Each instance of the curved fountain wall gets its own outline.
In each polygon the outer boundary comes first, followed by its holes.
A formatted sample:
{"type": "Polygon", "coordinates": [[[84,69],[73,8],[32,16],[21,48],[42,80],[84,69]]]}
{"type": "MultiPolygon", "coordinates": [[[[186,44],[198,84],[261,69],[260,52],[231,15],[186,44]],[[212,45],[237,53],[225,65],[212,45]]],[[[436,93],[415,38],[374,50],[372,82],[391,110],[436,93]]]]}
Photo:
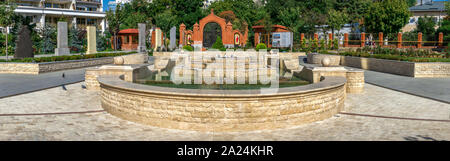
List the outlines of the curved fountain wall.
{"type": "Polygon", "coordinates": [[[259,90],[213,90],[191,89],[179,89],[144,85],[124,81],[116,76],[103,76],[98,79],[101,87],[101,97],[102,107],[108,112],[118,117],[131,121],[159,127],[178,129],[204,131],[243,131],[284,128],[326,119],[337,113],[343,109],[346,92],[345,84],[346,80],[344,77],[327,77],[322,81],[318,83],[302,86],[284,88],[280,88],[278,92],[273,94],[261,94],[259,90]]]}

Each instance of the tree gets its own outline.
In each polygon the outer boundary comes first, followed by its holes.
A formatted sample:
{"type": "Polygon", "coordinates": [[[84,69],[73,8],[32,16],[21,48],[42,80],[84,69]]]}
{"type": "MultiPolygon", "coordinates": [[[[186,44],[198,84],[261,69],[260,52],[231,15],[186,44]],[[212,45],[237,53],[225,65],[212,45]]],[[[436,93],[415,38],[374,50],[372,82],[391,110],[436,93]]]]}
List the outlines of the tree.
{"type": "Polygon", "coordinates": [[[411,7],[416,5],[417,1],[415,0],[407,0],[408,7],[411,7]]]}
{"type": "MultiPolygon", "coordinates": [[[[15,23],[14,20],[15,15],[14,11],[16,7],[12,2],[14,2],[11,0],[8,0],[0,2],[0,26],[2,26],[6,28],[6,40],[8,40],[8,27],[15,23]]],[[[8,41],[5,41],[5,46],[6,60],[8,60],[8,41]]]]}
{"type": "Polygon", "coordinates": [[[114,39],[114,50],[117,50],[117,35],[120,30],[120,26],[123,21],[125,15],[122,9],[121,5],[117,5],[115,11],[110,10],[106,12],[106,18],[108,22],[110,33],[113,33],[114,39]]]}
{"type": "Polygon", "coordinates": [[[333,9],[328,12],[328,29],[329,27],[332,31],[333,35],[335,30],[340,30],[344,24],[346,24],[348,21],[347,16],[348,18],[348,16],[345,10],[343,11],[337,11],[333,9]]]}
{"type": "Polygon", "coordinates": [[[41,54],[42,53],[52,53],[55,51],[57,36],[57,32],[55,28],[56,27],[51,26],[48,24],[47,24],[40,30],[40,34],[42,37],[42,41],[40,45],[41,54]]]}
{"type": "Polygon", "coordinates": [[[173,15],[171,10],[167,10],[162,13],[155,16],[156,25],[162,30],[164,35],[163,38],[163,42],[164,42],[166,46],[165,46],[167,49],[167,45],[165,42],[167,41],[165,41],[169,32],[172,27],[177,25],[179,23],[177,22],[176,21],[177,17],[174,15],[173,15]]]}
{"type": "Polygon", "coordinates": [[[225,48],[222,41],[220,36],[217,36],[217,38],[215,42],[212,46],[213,49],[217,49],[221,50],[225,48]]]}
{"type": "Polygon", "coordinates": [[[381,32],[388,34],[395,33],[399,32],[402,27],[408,22],[410,15],[409,9],[405,0],[385,0],[383,1],[379,1],[371,4],[364,19],[364,25],[367,31],[372,33],[376,33],[381,32]]]}
{"type": "Polygon", "coordinates": [[[77,28],[74,26],[72,26],[69,31],[68,34],[68,46],[69,46],[71,50],[75,50],[77,52],[82,52],[83,50],[83,39],[84,35],[82,35],[82,31],[81,31],[77,28]]]}
{"type": "MultiPolygon", "coordinates": [[[[447,2],[445,3],[448,16],[446,17],[440,25],[439,30],[438,28],[437,32],[442,32],[444,35],[444,40],[445,42],[450,42],[450,2],[447,2]]],[[[450,44],[450,43],[447,43],[449,44],[450,44]]]]}
{"type": "Polygon", "coordinates": [[[300,29],[302,27],[306,25],[306,24],[303,18],[302,19],[303,12],[302,14],[303,8],[301,7],[292,7],[294,8],[289,8],[281,11],[279,16],[280,24],[281,25],[285,26],[295,33],[297,33],[300,29]]]}
{"type": "Polygon", "coordinates": [[[420,32],[421,32],[426,35],[431,35],[435,34],[435,30],[436,22],[435,22],[433,17],[426,16],[424,17],[419,17],[417,27],[417,31],[420,32]]]}

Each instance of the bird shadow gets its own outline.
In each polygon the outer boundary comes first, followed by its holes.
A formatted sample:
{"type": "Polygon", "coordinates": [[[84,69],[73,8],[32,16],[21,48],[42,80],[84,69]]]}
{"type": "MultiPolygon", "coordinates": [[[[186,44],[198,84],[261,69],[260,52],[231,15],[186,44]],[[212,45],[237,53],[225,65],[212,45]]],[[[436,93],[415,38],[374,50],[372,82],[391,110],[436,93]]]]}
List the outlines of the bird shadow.
{"type": "Polygon", "coordinates": [[[438,140],[434,138],[428,136],[416,135],[417,136],[412,136],[402,137],[407,141],[447,141],[445,140],[438,140]]]}

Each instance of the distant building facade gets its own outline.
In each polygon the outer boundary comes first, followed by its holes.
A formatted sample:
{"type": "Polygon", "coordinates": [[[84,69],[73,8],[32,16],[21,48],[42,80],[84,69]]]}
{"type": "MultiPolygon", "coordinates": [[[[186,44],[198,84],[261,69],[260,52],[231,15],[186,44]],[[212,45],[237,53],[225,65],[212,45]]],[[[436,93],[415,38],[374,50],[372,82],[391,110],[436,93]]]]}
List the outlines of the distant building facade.
{"type": "MultiPolygon", "coordinates": [[[[417,27],[418,19],[421,17],[428,16],[433,17],[437,25],[440,21],[441,21],[447,16],[445,6],[445,2],[448,2],[448,0],[443,0],[439,1],[436,0],[432,1],[423,2],[425,1],[419,1],[416,6],[410,7],[409,10],[411,12],[412,16],[409,21],[407,25],[406,25],[402,28],[402,32],[409,32],[415,30],[417,27]]],[[[438,27],[436,24],[436,28],[438,27]]]]}
{"type": "Polygon", "coordinates": [[[16,0],[17,7],[14,11],[20,15],[32,17],[33,22],[37,24],[37,27],[41,28],[47,24],[56,26],[57,22],[60,18],[64,18],[68,20],[69,26],[74,26],[80,29],[84,29],[88,26],[96,26],[96,28],[104,32],[106,28],[106,21],[105,19],[106,15],[103,9],[103,0],[16,0]]]}

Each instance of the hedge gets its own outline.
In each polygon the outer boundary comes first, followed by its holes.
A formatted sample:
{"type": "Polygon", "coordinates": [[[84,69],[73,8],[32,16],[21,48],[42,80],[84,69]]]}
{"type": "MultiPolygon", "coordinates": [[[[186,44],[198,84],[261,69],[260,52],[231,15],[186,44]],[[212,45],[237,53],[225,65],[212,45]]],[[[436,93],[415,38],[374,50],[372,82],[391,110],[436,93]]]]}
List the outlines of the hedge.
{"type": "Polygon", "coordinates": [[[106,57],[112,57],[124,55],[133,54],[138,52],[128,52],[126,53],[102,53],[83,55],[65,55],[61,56],[41,57],[32,58],[16,59],[11,59],[7,61],[3,59],[0,59],[0,62],[33,62],[33,59],[35,63],[46,62],[62,61],[71,60],[75,60],[88,59],[106,57]]]}

